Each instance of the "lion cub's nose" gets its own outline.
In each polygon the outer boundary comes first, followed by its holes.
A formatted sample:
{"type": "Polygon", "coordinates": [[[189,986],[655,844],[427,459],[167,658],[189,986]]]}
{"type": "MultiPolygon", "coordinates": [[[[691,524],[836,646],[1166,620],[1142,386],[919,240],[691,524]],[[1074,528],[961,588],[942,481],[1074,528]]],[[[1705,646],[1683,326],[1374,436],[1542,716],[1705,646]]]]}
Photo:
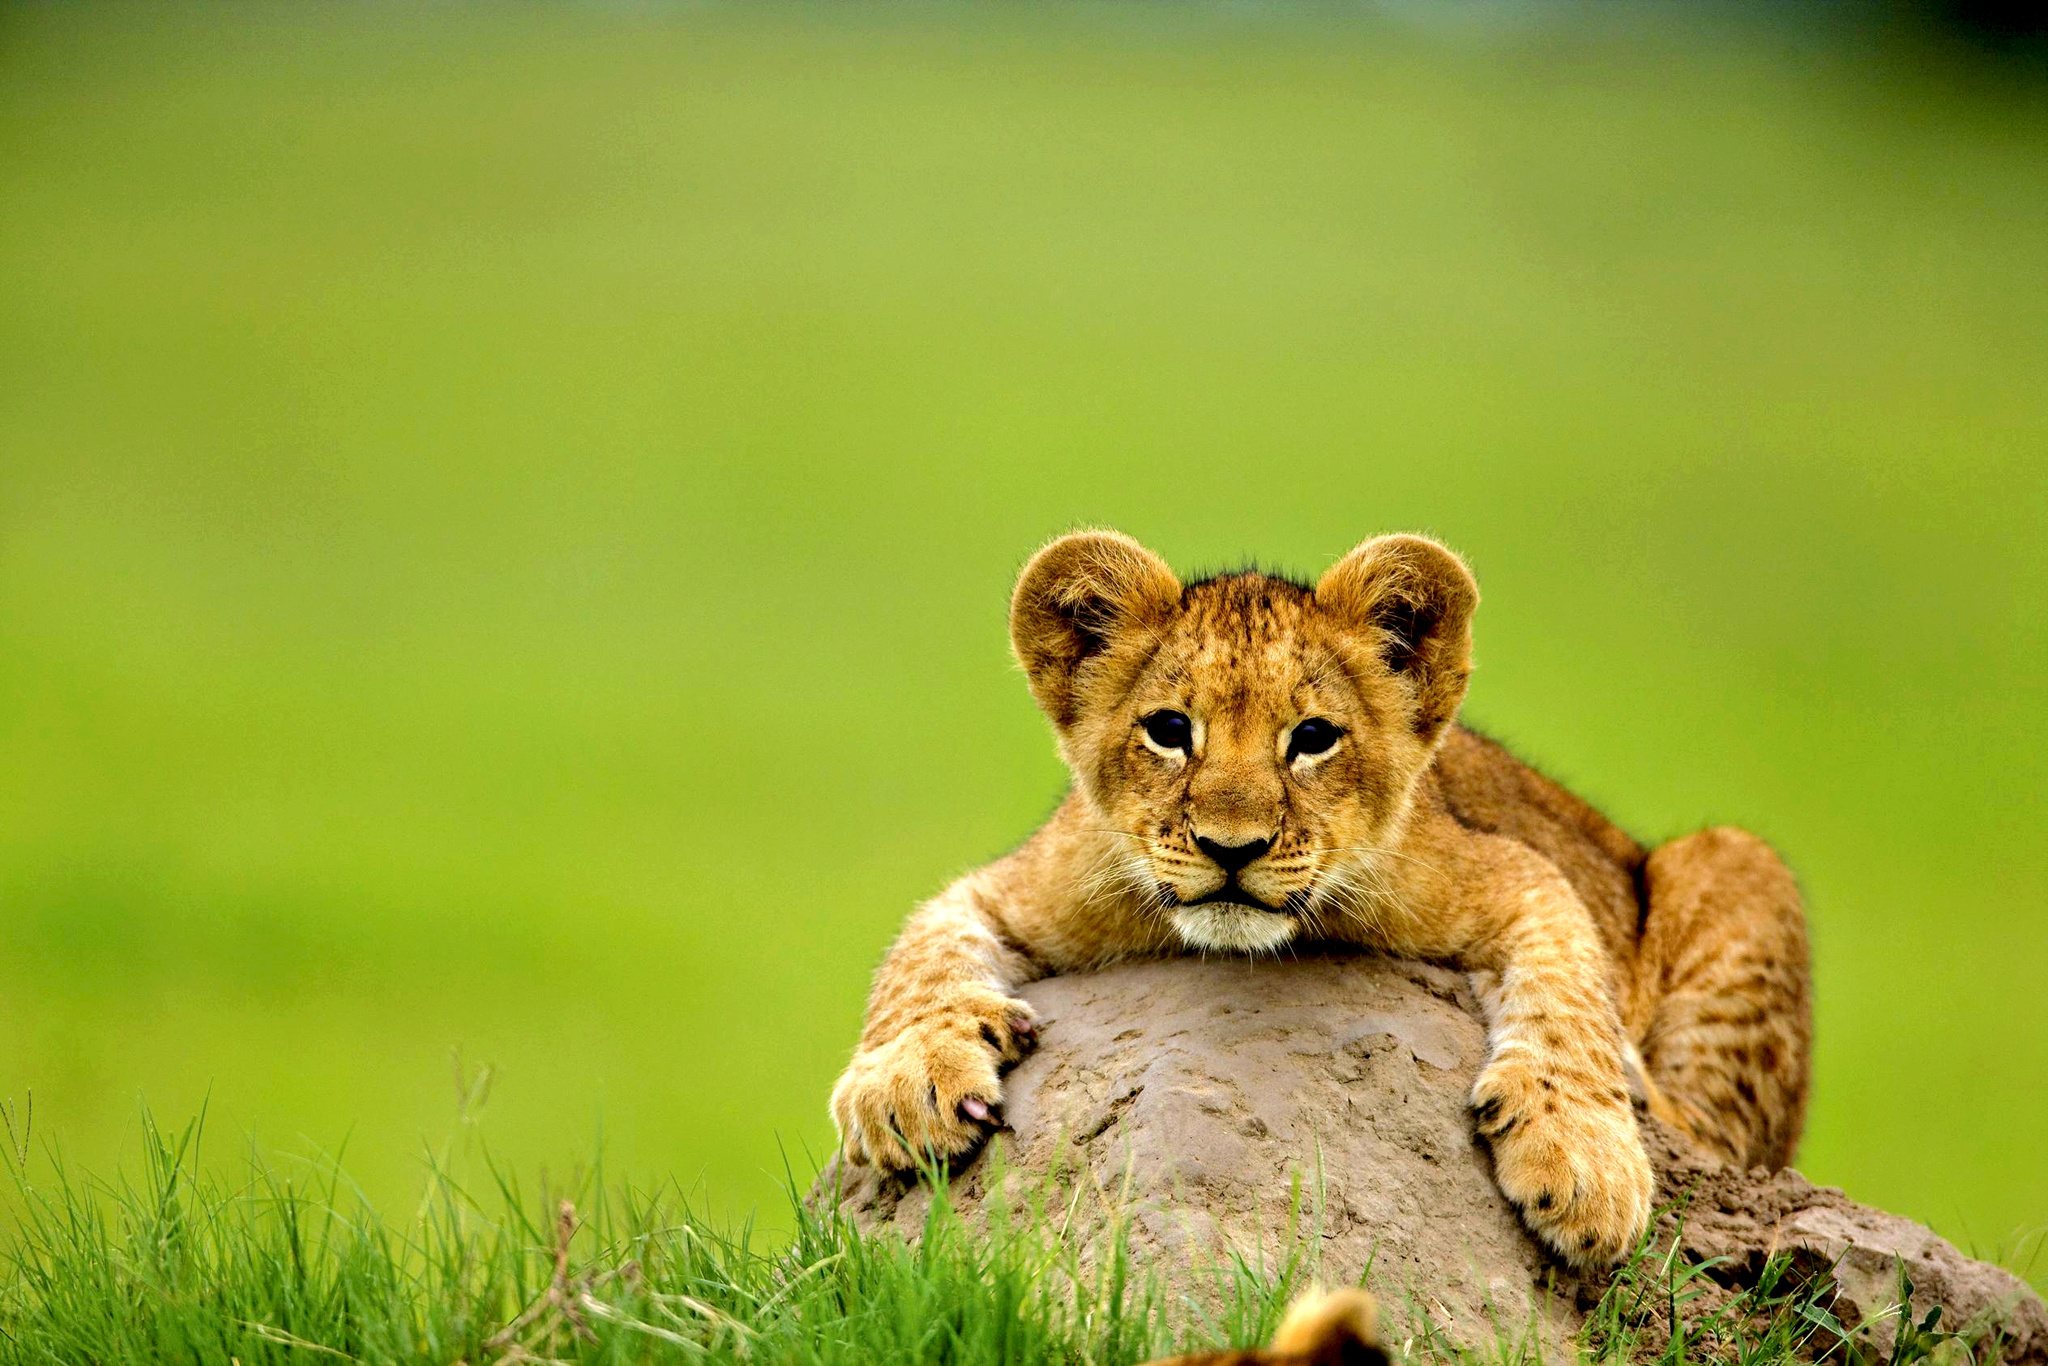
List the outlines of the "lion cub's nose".
{"type": "Polygon", "coordinates": [[[1204,837],[1197,836],[1196,843],[1201,850],[1227,873],[1234,874],[1265,854],[1273,845],[1270,837],[1236,845],[1225,845],[1204,837]]]}

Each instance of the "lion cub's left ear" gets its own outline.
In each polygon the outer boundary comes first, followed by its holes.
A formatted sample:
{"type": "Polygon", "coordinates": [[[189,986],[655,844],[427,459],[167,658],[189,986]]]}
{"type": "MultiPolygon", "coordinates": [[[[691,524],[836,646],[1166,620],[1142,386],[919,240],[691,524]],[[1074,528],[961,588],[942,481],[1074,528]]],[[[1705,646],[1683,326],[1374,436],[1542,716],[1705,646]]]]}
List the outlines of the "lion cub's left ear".
{"type": "Polygon", "coordinates": [[[1390,535],[1364,541],[1324,574],[1315,587],[1315,600],[1324,610],[1362,630],[1388,669],[1411,680],[1416,701],[1415,731],[1432,739],[1455,715],[1464,697],[1470,669],[1471,619],[1479,598],[1475,577],[1459,557],[1437,541],[1414,535],[1390,535]]]}

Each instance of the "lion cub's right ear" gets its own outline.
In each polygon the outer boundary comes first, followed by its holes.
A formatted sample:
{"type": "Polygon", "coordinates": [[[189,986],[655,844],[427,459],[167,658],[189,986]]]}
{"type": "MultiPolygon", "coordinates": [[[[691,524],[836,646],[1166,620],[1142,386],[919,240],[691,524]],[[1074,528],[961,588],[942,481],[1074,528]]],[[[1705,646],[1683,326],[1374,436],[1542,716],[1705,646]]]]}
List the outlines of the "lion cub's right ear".
{"type": "Polygon", "coordinates": [[[1024,568],[1013,596],[1010,614],[1011,643],[1040,708],[1062,730],[1072,725],[1084,710],[1090,686],[1114,673],[1113,664],[1134,637],[1143,644],[1178,610],[1182,586],[1163,561],[1133,539],[1115,531],[1093,530],[1065,535],[1041,549],[1024,568]]]}

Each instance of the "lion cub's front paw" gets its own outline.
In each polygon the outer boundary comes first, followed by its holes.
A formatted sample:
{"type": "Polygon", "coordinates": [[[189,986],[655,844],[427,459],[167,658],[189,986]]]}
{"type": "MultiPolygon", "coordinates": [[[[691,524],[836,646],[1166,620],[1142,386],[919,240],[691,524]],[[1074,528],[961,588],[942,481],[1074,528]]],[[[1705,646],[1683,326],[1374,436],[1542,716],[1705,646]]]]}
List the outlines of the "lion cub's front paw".
{"type": "Polygon", "coordinates": [[[1000,1070],[1022,1058],[1037,1042],[1030,1006],[990,988],[963,993],[940,1011],[924,1016],[884,1043],[859,1051],[832,1091],[831,1110],[848,1159],[899,1170],[913,1168],[930,1157],[948,1159],[975,1149],[1000,1122],[1000,1070]]]}
{"type": "Polygon", "coordinates": [[[1573,1265],[1583,1268],[1611,1265],[1626,1254],[1647,1227],[1654,1180],[1625,1088],[1554,1072],[1537,1060],[1518,1057],[1494,1061],[1481,1072],[1471,1097],[1479,1132],[1491,1142],[1498,1185],[1535,1233],[1573,1265]]]}

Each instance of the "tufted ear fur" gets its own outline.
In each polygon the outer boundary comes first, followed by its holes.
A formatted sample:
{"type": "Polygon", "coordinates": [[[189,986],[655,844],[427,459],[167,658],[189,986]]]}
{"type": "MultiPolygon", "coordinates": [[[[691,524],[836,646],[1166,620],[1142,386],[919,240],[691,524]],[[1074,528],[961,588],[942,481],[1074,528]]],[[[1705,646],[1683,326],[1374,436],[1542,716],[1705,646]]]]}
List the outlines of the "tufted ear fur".
{"type": "Polygon", "coordinates": [[[1390,1358],[1377,1335],[1377,1307],[1374,1298],[1363,1289],[1348,1287],[1329,1292],[1312,1286],[1290,1305],[1269,1348],[1218,1351],[1158,1359],[1147,1366],[1390,1366],[1390,1358]]]}
{"type": "Polygon", "coordinates": [[[1415,730],[1432,740],[1455,715],[1463,699],[1470,670],[1471,617],[1479,599],[1476,581],[1463,561],[1439,542],[1415,535],[1391,535],[1364,541],[1325,573],[1315,587],[1315,597],[1320,607],[1362,631],[1390,672],[1410,679],[1416,703],[1415,730]]]}
{"type": "Polygon", "coordinates": [[[1369,1293],[1357,1288],[1342,1288],[1329,1293],[1311,1289],[1290,1307],[1272,1342],[1272,1354],[1320,1366],[1387,1366],[1388,1358],[1377,1337],[1377,1304],[1369,1293]]]}
{"type": "Polygon", "coordinates": [[[1133,539],[1112,530],[1073,532],[1040,549],[1021,573],[1011,604],[1010,629],[1013,648],[1028,677],[1035,700],[1055,725],[1065,730],[1080,716],[1088,687],[1104,662],[1136,631],[1147,641],[1178,609],[1182,587],[1165,563],[1133,539]]]}

